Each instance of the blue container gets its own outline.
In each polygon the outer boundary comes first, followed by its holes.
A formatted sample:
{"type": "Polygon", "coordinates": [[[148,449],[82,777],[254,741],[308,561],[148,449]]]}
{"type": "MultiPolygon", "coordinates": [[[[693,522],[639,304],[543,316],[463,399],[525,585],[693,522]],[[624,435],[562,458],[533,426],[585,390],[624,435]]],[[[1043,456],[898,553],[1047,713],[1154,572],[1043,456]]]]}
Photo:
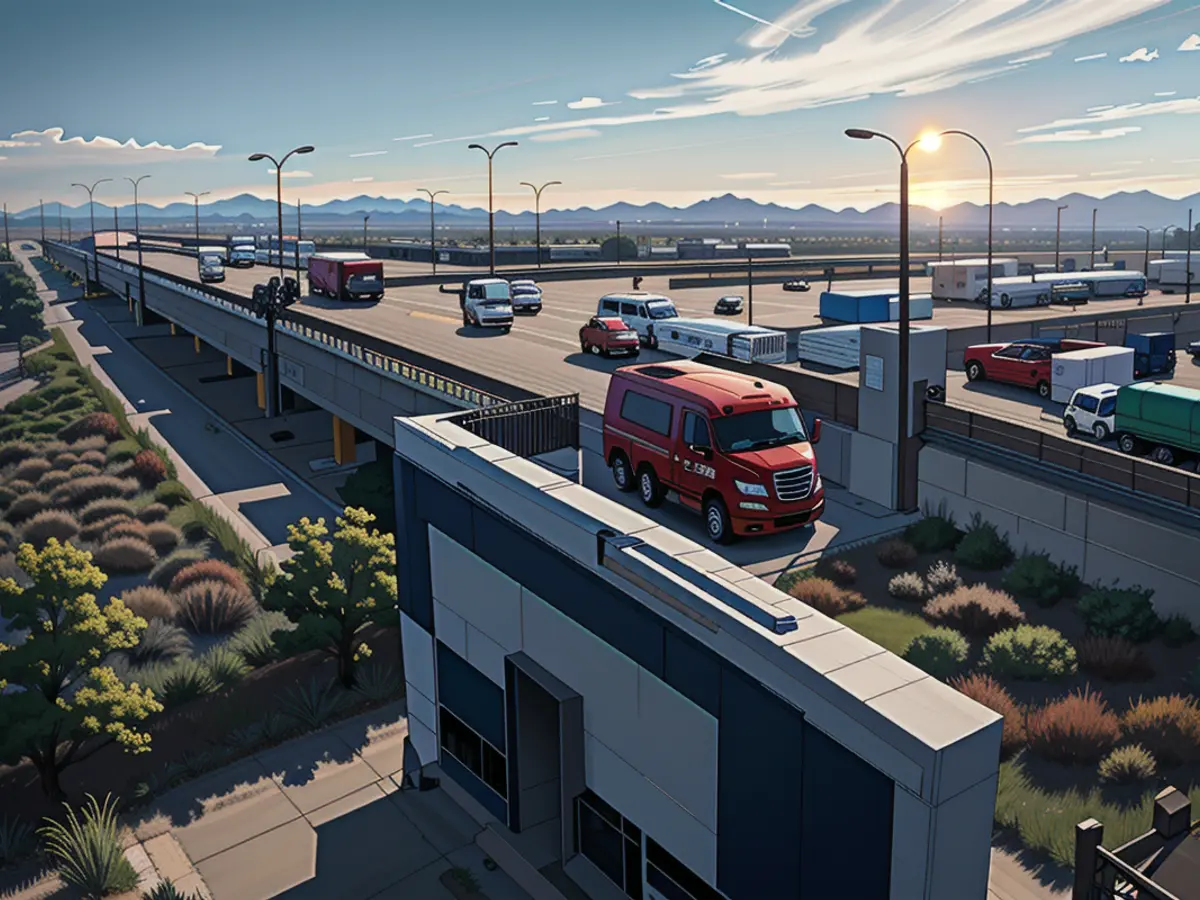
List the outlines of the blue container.
{"type": "Polygon", "coordinates": [[[1176,366],[1175,337],[1173,333],[1160,332],[1141,334],[1127,334],[1124,345],[1135,350],[1134,365],[1135,378],[1142,378],[1147,376],[1172,372],[1176,366]]]}
{"type": "Polygon", "coordinates": [[[827,291],[820,294],[819,317],[835,321],[856,324],[880,323],[889,321],[889,300],[893,293],[863,292],[833,292],[827,291]]]}

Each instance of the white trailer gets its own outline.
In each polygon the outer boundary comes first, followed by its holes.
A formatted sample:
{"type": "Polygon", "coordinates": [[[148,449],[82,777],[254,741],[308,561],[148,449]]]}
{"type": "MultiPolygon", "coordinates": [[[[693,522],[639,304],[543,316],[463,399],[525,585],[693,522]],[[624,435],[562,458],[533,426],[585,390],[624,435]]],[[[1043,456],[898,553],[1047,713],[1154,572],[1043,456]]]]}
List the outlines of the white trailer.
{"type": "Polygon", "coordinates": [[[1084,283],[1090,287],[1093,298],[1100,299],[1144,297],[1147,291],[1147,278],[1142,272],[1127,270],[1082,270],[1069,273],[1055,273],[1035,276],[1036,282],[1045,284],[1066,283],[1084,283]]]}
{"type": "MultiPolygon", "coordinates": [[[[1151,261],[1149,265],[1149,281],[1165,287],[1185,287],[1187,283],[1187,257],[1171,258],[1151,261]]],[[[1200,250],[1194,255],[1192,263],[1191,280],[1193,285],[1198,284],[1200,271],[1200,250]]]]}
{"type": "MultiPolygon", "coordinates": [[[[963,259],[931,262],[927,264],[932,280],[932,297],[936,300],[963,300],[978,301],[986,290],[989,262],[985,259],[963,259]]],[[[992,259],[992,279],[1016,276],[1018,272],[1018,260],[1011,258],[992,259]]]]}
{"type": "Polygon", "coordinates": [[[757,326],[749,326],[718,319],[695,319],[673,318],[658,324],[655,330],[660,350],[689,358],[705,353],[726,356],[744,361],[771,364],[781,364],[787,361],[787,333],[757,326]]]}
{"type": "Polygon", "coordinates": [[[1122,386],[1134,382],[1134,348],[1105,346],[1053,354],[1051,366],[1051,399],[1057,403],[1067,404],[1077,389],[1107,383],[1122,386]]]}
{"type": "Polygon", "coordinates": [[[993,308],[1019,308],[1049,305],[1052,301],[1052,285],[1026,276],[1008,277],[993,280],[993,289],[990,304],[993,308]]]}

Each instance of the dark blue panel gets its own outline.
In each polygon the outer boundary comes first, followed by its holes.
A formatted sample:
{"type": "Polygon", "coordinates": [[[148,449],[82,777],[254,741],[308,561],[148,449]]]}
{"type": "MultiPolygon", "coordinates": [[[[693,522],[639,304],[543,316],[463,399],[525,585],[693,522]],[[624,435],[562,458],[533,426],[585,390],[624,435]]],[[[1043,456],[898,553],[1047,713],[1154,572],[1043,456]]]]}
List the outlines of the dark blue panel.
{"type": "Polygon", "coordinates": [[[467,725],[504,754],[507,745],[505,719],[505,704],[504,691],[497,685],[438,640],[437,645],[437,675],[438,701],[467,725]]]}
{"type": "Polygon", "coordinates": [[[507,805],[504,800],[468,769],[446,752],[441,752],[440,765],[444,773],[465,790],[489,812],[502,822],[507,821],[507,805]]]}
{"type": "MultiPolygon", "coordinates": [[[[802,796],[801,773],[804,745],[804,722],[802,713],[760,685],[726,668],[722,673],[721,710],[718,753],[717,844],[717,887],[732,900],[800,900],[800,854],[802,831],[802,796]]],[[[847,891],[841,898],[855,897],[847,891]]]]}
{"type": "Polygon", "coordinates": [[[507,824],[511,831],[520,832],[520,783],[518,761],[520,755],[518,738],[519,672],[510,659],[506,659],[504,664],[505,676],[506,732],[506,746],[512,749],[506,754],[507,772],[507,794],[509,798],[507,824]]]}
{"type": "Polygon", "coordinates": [[[801,845],[801,900],[889,900],[890,883],[894,782],[824,733],[806,724],[804,737],[802,839],[801,845]]]}
{"type": "Polygon", "coordinates": [[[477,506],[474,510],[475,552],[493,566],[520,583],[586,629],[661,679],[664,673],[664,631],[661,619],[587,569],[560,553],[538,542],[510,523],[477,506]]]}
{"type": "Polygon", "coordinates": [[[396,512],[396,544],[398,587],[398,603],[401,610],[430,633],[434,632],[433,605],[428,545],[428,528],[416,511],[415,492],[416,469],[412,464],[395,455],[394,460],[394,476],[396,512]]]}
{"type": "Polygon", "coordinates": [[[417,471],[415,476],[416,492],[416,509],[419,516],[458,543],[468,549],[473,549],[472,510],[474,505],[460,493],[434,477],[422,471],[417,471]]]}
{"type": "Polygon", "coordinates": [[[716,656],[691,638],[669,625],[665,632],[664,679],[667,684],[687,697],[714,717],[720,718],[721,667],[716,656]]]}

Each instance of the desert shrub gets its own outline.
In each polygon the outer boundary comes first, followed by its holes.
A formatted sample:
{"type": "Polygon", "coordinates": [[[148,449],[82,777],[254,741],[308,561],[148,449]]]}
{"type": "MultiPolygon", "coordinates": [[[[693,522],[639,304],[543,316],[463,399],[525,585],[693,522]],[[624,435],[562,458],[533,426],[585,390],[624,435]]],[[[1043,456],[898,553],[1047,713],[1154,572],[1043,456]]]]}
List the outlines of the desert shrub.
{"type": "Polygon", "coordinates": [[[163,504],[156,502],[152,502],[137,512],[137,518],[141,521],[148,524],[164,521],[170,511],[168,507],[163,504]]]}
{"type": "Polygon", "coordinates": [[[96,409],[95,401],[81,391],[76,393],[65,395],[53,403],[49,411],[56,414],[70,414],[83,415],[96,409]]]}
{"type": "Polygon", "coordinates": [[[916,558],[917,552],[912,545],[905,541],[896,539],[891,539],[880,544],[876,552],[877,560],[886,567],[896,569],[908,567],[916,558]]]}
{"type": "Polygon", "coordinates": [[[73,480],[57,488],[51,495],[51,500],[56,506],[63,505],[78,509],[98,499],[117,498],[129,492],[130,486],[126,480],[106,475],[97,475],[73,480]]]}
{"type": "Polygon", "coordinates": [[[1014,555],[1006,537],[1001,536],[993,524],[984,521],[977,515],[955,549],[955,559],[958,564],[979,571],[996,571],[1011,563],[1014,555]]]}
{"type": "Polygon", "coordinates": [[[79,462],[79,456],[67,450],[55,455],[52,460],[53,468],[62,471],[67,471],[79,462]]]}
{"type": "Polygon", "coordinates": [[[138,478],[143,484],[154,486],[166,480],[167,476],[166,464],[157,452],[147,449],[139,452],[133,459],[132,463],[134,476],[138,478]]]}
{"type": "Polygon", "coordinates": [[[832,559],[827,561],[823,560],[817,567],[817,574],[828,579],[838,586],[845,588],[851,587],[857,582],[857,570],[849,561],[842,559],[832,559]]]}
{"type": "Polygon", "coordinates": [[[274,636],[276,632],[294,630],[297,626],[288,620],[285,615],[277,611],[268,611],[260,614],[233,635],[225,645],[239,653],[248,664],[255,668],[262,667],[282,657],[274,636]]]}
{"type": "Polygon", "coordinates": [[[48,471],[39,478],[36,485],[37,489],[43,492],[50,493],[70,480],[71,476],[66,472],[55,470],[48,471]]]}
{"type": "Polygon", "coordinates": [[[13,490],[7,485],[0,484],[0,509],[7,509],[8,506],[16,497],[19,493],[13,490]]]}
{"type": "Polygon", "coordinates": [[[35,483],[47,472],[53,468],[50,462],[40,457],[32,457],[17,464],[10,478],[35,483]]]}
{"type": "Polygon", "coordinates": [[[1116,784],[1129,784],[1149,780],[1155,776],[1157,768],[1153,755],[1139,744],[1116,748],[1099,763],[1098,774],[1101,781],[1116,784]]]}
{"type": "Polygon", "coordinates": [[[168,589],[175,575],[181,570],[194,563],[207,557],[207,553],[204,549],[196,548],[180,548],[163,558],[152,570],[149,575],[149,581],[154,585],[163,589],[168,589]]]}
{"type": "Polygon", "coordinates": [[[67,475],[72,479],[79,478],[84,478],[100,474],[100,469],[94,466],[81,462],[73,466],[67,471],[67,475]]]}
{"type": "Polygon", "coordinates": [[[1189,619],[1176,613],[1162,621],[1161,634],[1162,640],[1168,647],[1177,648],[1185,646],[1195,640],[1196,633],[1189,619]]]}
{"type": "Polygon", "coordinates": [[[58,510],[45,510],[26,521],[21,530],[21,540],[42,548],[51,537],[61,542],[65,542],[75,537],[79,530],[78,522],[69,513],[58,510]]]}
{"type": "Polygon", "coordinates": [[[920,553],[935,553],[953,549],[963,537],[962,533],[955,525],[952,518],[939,515],[928,515],[906,528],[904,535],[905,540],[920,553]]]}
{"type": "Polygon", "coordinates": [[[80,524],[86,525],[116,516],[130,518],[134,517],[134,509],[128,501],[118,498],[107,498],[94,501],[84,506],[79,515],[80,524]]]}
{"type": "Polygon", "coordinates": [[[955,629],[972,636],[989,637],[994,633],[1025,623],[1025,614],[1008,594],[991,589],[982,584],[965,587],[961,587],[949,593],[936,596],[926,603],[923,612],[932,621],[955,629]]]}
{"type": "Polygon", "coordinates": [[[130,661],[137,665],[142,666],[157,662],[168,662],[189,655],[192,649],[192,643],[185,631],[164,618],[152,618],[136,646],[126,652],[130,661]]]}
{"type": "Polygon", "coordinates": [[[1177,695],[1141,698],[1133,703],[1121,719],[1121,728],[1126,738],[1143,746],[1163,765],[1172,766],[1200,761],[1200,704],[1193,697],[1177,695]]]}
{"type": "Polygon", "coordinates": [[[1144,681],[1154,677],[1154,669],[1149,659],[1143,651],[1125,638],[1090,635],[1082,640],[1077,648],[1079,667],[1086,672],[1111,682],[1144,681]]]}
{"type": "Polygon", "coordinates": [[[125,605],[137,615],[149,621],[155,619],[173,621],[177,611],[175,600],[166,590],[149,585],[142,585],[130,589],[124,592],[120,598],[125,605]]]}
{"type": "Polygon", "coordinates": [[[9,506],[6,512],[6,518],[13,523],[21,523],[46,509],[51,504],[50,497],[40,492],[30,491],[15,498],[9,506]]]}
{"type": "Polygon", "coordinates": [[[166,522],[155,522],[148,525],[143,525],[145,537],[160,555],[169,553],[177,547],[183,539],[180,531],[166,522]]]}
{"type": "Polygon", "coordinates": [[[20,817],[6,814],[0,817],[0,868],[6,867],[35,853],[37,849],[36,830],[31,824],[20,817]]]}
{"type": "Polygon", "coordinates": [[[56,434],[65,424],[64,419],[60,416],[50,416],[48,415],[24,426],[26,433],[33,436],[56,434]]]}
{"type": "Polygon", "coordinates": [[[40,451],[38,445],[28,441],[8,441],[0,445],[0,467],[4,467],[22,462],[27,459],[39,455],[40,451]]]}
{"type": "Polygon", "coordinates": [[[924,581],[918,574],[911,572],[906,572],[894,576],[889,580],[887,588],[889,595],[894,598],[911,602],[922,602],[928,595],[928,589],[924,581]]]}
{"type": "Polygon", "coordinates": [[[79,391],[80,383],[73,378],[60,376],[53,379],[46,384],[40,387],[39,392],[43,400],[49,403],[59,398],[79,391]]]}
{"type": "Polygon", "coordinates": [[[106,797],[102,805],[90,794],[79,813],[69,804],[64,803],[65,816],[62,821],[47,819],[47,825],[38,831],[44,840],[46,852],[54,859],[60,878],[87,897],[100,897],[132,891],[138,884],[139,876],[133,865],[125,855],[122,827],[118,817],[118,804],[111,795],[106,797]]]}
{"type": "Polygon", "coordinates": [[[375,661],[371,661],[357,670],[354,691],[370,702],[382,702],[401,695],[405,689],[403,676],[394,666],[375,661]]]}
{"type": "Polygon", "coordinates": [[[324,681],[314,678],[305,685],[296,685],[284,694],[278,704],[278,710],[286,717],[309,728],[320,728],[336,717],[345,706],[347,695],[336,681],[324,681]]]}
{"type": "Polygon", "coordinates": [[[1054,761],[1075,764],[1095,764],[1114,747],[1121,736],[1120,721],[1100,695],[1087,688],[1050,702],[1029,714],[1027,720],[1027,733],[1030,750],[1040,757],[1054,761]]]}
{"type": "Polygon", "coordinates": [[[966,662],[969,652],[969,645],[965,637],[952,629],[939,627],[933,629],[928,633],[915,637],[903,654],[904,659],[936,678],[943,679],[949,678],[959,672],[966,662]]]}
{"type": "Polygon", "coordinates": [[[108,464],[105,455],[102,451],[92,450],[88,450],[83,452],[78,456],[81,464],[89,465],[98,470],[102,469],[108,464]]]}
{"type": "MultiPolygon", "coordinates": [[[[8,553],[14,549],[18,543],[15,530],[12,524],[6,521],[0,520],[0,553],[8,553]]],[[[0,577],[6,577],[1,574],[0,577]]]]}
{"type": "Polygon", "coordinates": [[[814,577],[797,580],[788,591],[792,597],[828,616],[835,617],[861,608],[867,604],[862,594],[839,587],[827,579],[814,577]]]}
{"type": "Polygon", "coordinates": [[[1121,637],[1136,643],[1148,641],[1159,632],[1161,624],[1151,602],[1152,590],[1139,588],[1120,588],[1114,586],[1106,588],[1094,587],[1088,590],[1077,604],[1077,612],[1091,634],[1109,637],[1121,637]]]}
{"type": "Polygon", "coordinates": [[[110,530],[119,524],[131,521],[126,515],[114,515],[102,520],[96,521],[82,527],[79,534],[80,539],[89,543],[99,543],[110,530]]]}
{"type": "Polygon", "coordinates": [[[142,449],[140,445],[136,441],[129,439],[116,441],[108,445],[105,455],[107,463],[114,463],[132,460],[142,449]]]}
{"type": "Polygon", "coordinates": [[[95,563],[107,573],[128,573],[145,572],[153,567],[157,559],[157,554],[151,545],[135,538],[117,538],[98,547],[93,555],[95,563]]]}
{"type": "Polygon", "coordinates": [[[950,684],[966,696],[997,713],[1003,717],[1003,729],[1001,746],[1002,754],[1007,757],[1023,747],[1026,742],[1025,712],[1005,689],[991,676],[984,674],[971,674],[951,680],[950,684]]]}
{"type": "Polygon", "coordinates": [[[36,486],[29,482],[16,479],[9,481],[5,487],[15,495],[13,496],[28,493],[34,490],[36,486]]]}
{"type": "Polygon", "coordinates": [[[1051,607],[1063,599],[1077,595],[1081,585],[1076,568],[1057,564],[1051,560],[1048,553],[1026,553],[1019,556],[1002,581],[1003,588],[1016,597],[1033,600],[1041,607],[1051,607]]]}
{"type": "Polygon", "coordinates": [[[151,691],[155,697],[166,707],[175,707],[215,692],[219,688],[208,669],[195,660],[184,658],[171,663],[161,663],[148,666],[138,674],[137,681],[151,691]]]}
{"type": "Polygon", "coordinates": [[[46,401],[36,392],[32,392],[24,395],[7,404],[4,410],[15,413],[23,413],[32,412],[44,409],[47,405],[46,401]]]}
{"type": "Polygon", "coordinates": [[[222,688],[241,680],[250,671],[250,667],[247,663],[236,651],[225,646],[218,646],[207,652],[200,660],[201,664],[207,669],[215,682],[222,688]]]}
{"type": "Polygon", "coordinates": [[[954,564],[943,561],[936,561],[928,570],[925,577],[925,583],[931,595],[937,595],[951,592],[963,586],[962,580],[957,573],[957,569],[954,564]]]}
{"type": "Polygon", "coordinates": [[[220,581],[238,591],[247,592],[248,588],[244,578],[238,569],[220,560],[206,559],[191,564],[181,569],[171,580],[169,589],[173,593],[180,593],[194,583],[206,581],[220,581]]]}
{"type": "Polygon", "coordinates": [[[225,634],[238,630],[251,620],[259,611],[256,602],[244,587],[240,590],[222,581],[213,580],[192,583],[177,595],[177,623],[194,634],[225,634]]]}
{"type": "Polygon", "coordinates": [[[105,451],[108,444],[102,435],[93,435],[79,440],[71,444],[67,449],[71,452],[79,454],[82,458],[85,454],[92,453],[100,453],[99,462],[102,464],[105,460],[105,451]]]}
{"type": "Polygon", "coordinates": [[[60,430],[58,435],[63,441],[73,442],[85,437],[100,435],[110,441],[114,441],[121,437],[120,426],[116,418],[112,414],[105,412],[94,412],[81,417],[60,430]]]}
{"type": "Polygon", "coordinates": [[[996,633],[989,640],[983,651],[983,664],[994,675],[1022,680],[1041,681],[1062,679],[1077,672],[1077,658],[1075,649],[1059,631],[1045,626],[1020,625],[996,633]]]}
{"type": "Polygon", "coordinates": [[[68,450],[68,446],[64,441],[58,440],[46,440],[41,442],[40,447],[40,452],[43,457],[51,460],[59,454],[68,450]]]}
{"type": "Polygon", "coordinates": [[[177,887],[171,881],[161,881],[150,890],[142,893],[141,900],[204,900],[198,892],[187,892],[177,887]]]}
{"type": "Polygon", "coordinates": [[[147,534],[147,526],[135,519],[124,519],[111,525],[102,535],[100,539],[101,543],[106,543],[125,538],[131,538],[146,543],[150,543],[147,534]]]}
{"type": "Polygon", "coordinates": [[[181,483],[175,480],[166,480],[158,484],[155,488],[155,500],[171,508],[190,502],[192,498],[186,487],[181,483]]]}

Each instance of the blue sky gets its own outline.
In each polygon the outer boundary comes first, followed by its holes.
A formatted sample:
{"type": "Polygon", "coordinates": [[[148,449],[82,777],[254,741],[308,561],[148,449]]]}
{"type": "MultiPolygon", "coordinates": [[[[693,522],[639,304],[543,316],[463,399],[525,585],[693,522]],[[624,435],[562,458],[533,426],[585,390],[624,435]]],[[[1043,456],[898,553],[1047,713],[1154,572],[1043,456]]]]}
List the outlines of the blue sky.
{"type": "MultiPolygon", "coordinates": [[[[20,4],[6,14],[5,70],[23,77],[8,80],[0,145],[0,197],[15,211],[44,200],[79,204],[87,195],[70,182],[114,178],[97,191],[97,199],[130,203],[129,175],[150,174],[141,197],[155,204],[187,199],[184,191],[210,191],[212,200],[243,192],[274,196],[269,164],[247,162],[250,152],[278,154],[308,142],[318,149],[285,165],[285,195],[311,203],[363,194],[410,197],[418,187],[450,190],[443,202],[483,206],[487,187],[485,159],[466,144],[518,140],[496,156],[496,197],[499,208],[530,209],[532,194],[518,182],[560,180],[543,195],[544,207],[659,201],[677,206],[726,192],[784,204],[866,208],[895,198],[895,152],[881,142],[852,142],[841,134],[846,127],[870,127],[909,140],[930,129],[964,128],[984,140],[996,161],[997,201],[1146,189],[1177,198],[1200,190],[1200,4],[1178,0],[645,0],[414,3],[299,0],[192,4],[110,0],[79,5],[67,16],[53,4],[20,4]]],[[[935,206],[986,199],[986,166],[976,146],[960,138],[912,159],[913,201],[935,206]]]]}

